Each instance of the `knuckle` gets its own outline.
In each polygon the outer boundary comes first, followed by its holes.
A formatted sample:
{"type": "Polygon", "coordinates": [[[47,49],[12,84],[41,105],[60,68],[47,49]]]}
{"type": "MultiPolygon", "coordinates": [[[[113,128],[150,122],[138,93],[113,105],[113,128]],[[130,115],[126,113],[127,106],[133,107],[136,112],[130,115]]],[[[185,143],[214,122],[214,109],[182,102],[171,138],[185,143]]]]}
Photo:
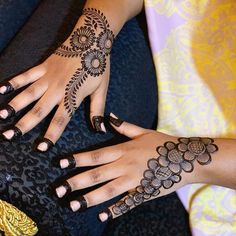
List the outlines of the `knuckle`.
{"type": "Polygon", "coordinates": [[[61,127],[63,127],[66,122],[66,118],[62,116],[58,116],[58,117],[53,118],[52,123],[56,126],[60,128],[61,127]]]}
{"type": "Polygon", "coordinates": [[[99,171],[95,169],[96,170],[92,170],[89,177],[92,183],[98,183],[99,182],[101,178],[101,174],[100,171],[99,171]]]}
{"type": "Polygon", "coordinates": [[[116,188],[113,186],[107,186],[109,187],[105,188],[105,195],[109,197],[110,198],[114,198],[112,197],[116,196],[116,188]]]}
{"type": "Polygon", "coordinates": [[[99,151],[95,151],[91,153],[91,159],[92,163],[98,163],[101,157],[101,153],[99,151]]]}
{"type": "Polygon", "coordinates": [[[32,96],[35,97],[36,95],[36,90],[34,86],[30,86],[24,91],[26,95],[32,96]]]}
{"type": "Polygon", "coordinates": [[[37,107],[33,107],[31,111],[31,113],[32,115],[37,117],[40,118],[43,116],[43,108],[39,106],[35,106],[37,107]]]}

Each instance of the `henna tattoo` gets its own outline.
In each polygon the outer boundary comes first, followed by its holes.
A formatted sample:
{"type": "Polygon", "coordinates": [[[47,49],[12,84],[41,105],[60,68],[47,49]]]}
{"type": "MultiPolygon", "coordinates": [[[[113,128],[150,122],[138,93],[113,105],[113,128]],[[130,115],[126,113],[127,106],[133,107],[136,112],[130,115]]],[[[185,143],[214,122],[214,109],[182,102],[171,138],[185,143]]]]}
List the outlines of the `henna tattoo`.
{"type": "Polygon", "coordinates": [[[8,94],[14,91],[14,89],[11,83],[7,81],[8,82],[4,82],[0,85],[1,89],[3,87],[5,87],[5,90],[3,94],[4,95],[8,94]]]}
{"type": "Polygon", "coordinates": [[[8,141],[12,141],[23,135],[22,132],[18,127],[14,126],[11,128],[7,130],[11,130],[15,133],[14,134],[11,138],[8,139],[4,134],[1,134],[1,139],[8,141]]]}
{"type": "Polygon", "coordinates": [[[40,150],[42,149],[37,148],[37,151],[41,152],[44,153],[42,152],[47,152],[49,149],[55,145],[51,140],[47,138],[43,138],[39,144],[38,146],[38,148],[40,144],[45,143],[46,143],[47,147],[45,150],[40,150]]]}
{"type": "Polygon", "coordinates": [[[77,108],[77,97],[79,89],[82,85],[84,81],[88,78],[88,75],[95,77],[102,75],[105,71],[106,67],[106,57],[110,54],[114,38],[114,33],[108,28],[110,27],[106,18],[102,12],[96,9],[92,8],[88,8],[83,10],[83,14],[85,17],[84,21],[84,25],[74,31],[70,39],[70,46],[62,45],[55,51],[55,54],[61,56],[69,58],[75,58],[80,57],[81,61],[82,67],[77,69],[77,70],[69,82],[66,87],[64,102],[65,107],[70,117],[71,117],[77,108]]]}
{"type": "Polygon", "coordinates": [[[7,112],[7,116],[5,117],[0,117],[0,119],[6,120],[4,119],[9,118],[10,118],[16,114],[16,113],[15,109],[10,105],[8,104],[3,108],[0,110],[6,110],[7,112]]]}
{"type": "Polygon", "coordinates": [[[79,202],[80,206],[81,207],[77,210],[76,208],[76,210],[72,209],[73,211],[77,211],[81,212],[85,211],[88,207],[86,199],[85,200],[84,196],[78,196],[77,198],[72,201],[76,201],[79,202]]]}
{"type": "Polygon", "coordinates": [[[109,120],[114,126],[119,127],[121,126],[124,121],[118,118],[115,118],[110,115],[109,116],[109,120]]]}
{"type": "Polygon", "coordinates": [[[97,132],[101,132],[104,133],[104,131],[102,129],[101,125],[104,121],[104,117],[102,116],[95,116],[92,118],[93,126],[94,124],[94,128],[97,132]]]}
{"type": "Polygon", "coordinates": [[[214,144],[213,145],[214,140],[209,138],[201,138],[196,137],[192,138],[178,138],[179,143],[167,142],[162,146],[157,147],[158,158],[149,159],[148,164],[148,169],[143,173],[143,178],[140,182],[140,184],[133,193],[130,193],[125,199],[120,201],[112,208],[112,212],[116,215],[124,214],[136,206],[151,198],[159,195],[161,191],[160,190],[161,188],[168,189],[172,187],[175,183],[181,182],[181,172],[192,172],[194,168],[193,164],[195,160],[202,165],[208,165],[211,161],[211,154],[217,151],[218,147],[214,144]]]}

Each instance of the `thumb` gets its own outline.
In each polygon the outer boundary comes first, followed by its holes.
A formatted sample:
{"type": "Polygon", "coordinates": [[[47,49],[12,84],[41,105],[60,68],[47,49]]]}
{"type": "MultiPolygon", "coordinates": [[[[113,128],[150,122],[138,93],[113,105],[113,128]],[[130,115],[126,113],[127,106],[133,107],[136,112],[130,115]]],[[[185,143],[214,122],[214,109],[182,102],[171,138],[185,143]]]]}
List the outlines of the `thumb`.
{"type": "Polygon", "coordinates": [[[98,89],[90,96],[91,100],[90,109],[90,119],[92,123],[94,128],[97,132],[101,132],[105,133],[106,131],[106,129],[104,123],[104,113],[106,100],[107,90],[107,83],[102,83],[98,89]]]}
{"type": "Polygon", "coordinates": [[[109,120],[113,128],[121,134],[122,134],[128,137],[133,139],[134,138],[141,135],[148,133],[150,131],[147,129],[145,129],[127,122],[123,121],[116,116],[112,113],[110,113],[109,118],[109,120]]]}

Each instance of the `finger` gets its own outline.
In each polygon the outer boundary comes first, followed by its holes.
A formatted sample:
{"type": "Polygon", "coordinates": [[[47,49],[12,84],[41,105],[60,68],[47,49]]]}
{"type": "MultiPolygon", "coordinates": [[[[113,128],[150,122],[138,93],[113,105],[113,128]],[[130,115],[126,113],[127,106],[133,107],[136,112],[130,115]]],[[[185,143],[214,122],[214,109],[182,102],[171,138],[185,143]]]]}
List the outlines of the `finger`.
{"type": "Polygon", "coordinates": [[[106,99],[107,92],[108,86],[108,80],[103,80],[102,84],[99,87],[90,97],[91,97],[90,112],[90,118],[94,128],[97,132],[106,132],[106,129],[104,123],[104,114],[106,99]]]}
{"type": "Polygon", "coordinates": [[[124,135],[132,139],[136,137],[147,133],[151,131],[148,130],[140,127],[121,120],[116,116],[112,113],[110,113],[109,120],[114,129],[119,132],[119,133],[124,135]]]}
{"type": "Polygon", "coordinates": [[[46,71],[45,67],[41,64],[28,70],[25,72],[15,77],[9,81],[2,84],[2,85],[0,88],[0,93],[2,94],[6,94],[24,86],[30,83],[32,83],[34,82],[41,77],[46,73],[46,71]]]}
{"type": "Polygon", "coordinates": [[[90,207],[100,204],[109,200],[125,192],[132,186],[132,182],[131,181],[127,181],[127,177],[120,177],[93,191],[83,196],[77,197],[79,198],[74,199],[70,202],[70,206],[73,211],[82,211],[90,207]]]}
{"type": "Polygon", "coordinates": [[[147,200],[138,201],[140,200],[138,196],[135,200],[134,195],[136,192],[133,193],[130,193],[124,197],[116,203],[104,210],[98,215],[98,219],[102,222],[116,218],[128,212],[137,206],[141,204],[147,200]]]}
{"type": "Polygon", "coordinates": [[[13,99],[11,100],[7,106],[2,108],[0,112],[0,116],[2,120],[3,119],[9,118],[14,115],[14,114],[27,106],[33,102],[39,99],[45,92],[47,88],[47,86],[44,82],[40,81],[37,81],[37,82],[31,85],[13,99]]]}
{"type": "Polygon", "coordinates": [[[80,167],[93,166],[105,164],[112,162],[116,160],[122,156],[124,152],[122,148],[121,149],[121,144],[120,144],[109,147],[107,147],[92,151],[89,152],[79,153],[69,156],[60,160],[60,164],[61,168],[69,168],[80,167]]]}
{"type": "Polygon", "coordinates": [[[44,136],[44,137],[41,141],[37,147],[38,150],[42,152],[43,152],[47,151],[50,147],[54,145],[60,137],[70,120],[70,118],[65,110],[63,102],[59,105],[59,106],[44,136]]]}
{"type": "MultiPolygon", "coordinates": [[[[67,182],[71,189],[69,190],[73,191],[82,189],[86,188],[105,182],[119,177],[124,173],[124,169],[119,166],[115,166],[113,165],[115,164],[112,163],[105,165],[85,172],[68,179],[66,182],[67,182]]],[[[59,198],[63,197],[66,193],[67,195],[66,189],[63,183],[63,185],[57,188],[56,192],[59,198]]]]}
{"type": "MultiPolygon", "coordinates": [[[[46,93],[36,104],[29,112],[16,123],[15,127],[21,131],[21,134],[25,134],[26,133],[34,127],[43,119],[47,116],[57,103],[56,98],[52,99],[49,99],[49,95],[46,93]]],[[[15,132],[14,129],[15,128],[13,128],[4,132],[3,134],[6,139],[10,140],[17,137],[15,132]]]]}

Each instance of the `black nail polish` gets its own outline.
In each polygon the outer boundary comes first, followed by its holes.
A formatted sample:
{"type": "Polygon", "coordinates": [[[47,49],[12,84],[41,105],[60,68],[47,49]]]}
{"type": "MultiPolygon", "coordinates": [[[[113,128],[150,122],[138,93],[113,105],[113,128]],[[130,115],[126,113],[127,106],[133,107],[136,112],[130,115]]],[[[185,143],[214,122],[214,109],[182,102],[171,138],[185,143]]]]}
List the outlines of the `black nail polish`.
{"type": "Polygon", "coordinates": [[[111,116],[109,116],[109,120],[114,126],[119,127],[121,126],[124,121],[118,118],[115,118],[111,116]]]}
{"type": "Polygon", "coordinates": [[[6,91],[3,93],[5,94],[3,95],[8,94],[14,91],[14,89],[12,85],[8,82],[6,82],[2,84],[1,87],[4,86],[6,87],[6,91]]]}
{"type": "Polygon", "coordinates": [[[76,163],[75,159],[73,155],[71,155],[65,158],[62,159],[67,159],[69,164],[67,168],[71,168],[71,169],[76,167],[76,163]]]}
{"type": "Polygon", "coordinates": [[[106,209],[99,213],[101,214],[102,213],[106,213],[108,217],[106,221],[101,221],[101,220],[100,218],[98,213],[98,220],[102,222],[102,223],[108,221],[112,220],[112,214],[109,208],[106,209]]]}
{"type": "Polygon", "coordinates": [[[94,128],[97,132],[101,132],[104,133],[104,131],[102,129],[101,125],[104,121],[104,117],[100,116],[94,116],[92,119],[94,127],[94,128]]]}
{"type": "MultiPolygon", "coordinates": [[[[7,105],[0,110],[7,110],[8,116],[5,118],[9,118],[15,115],[15,113],[16,113],[14,108],[10,105],[7,105]]],[[[6,119],[0,118],[1,120],[5,120],[6,119]]]]}
{"type": "Polygon", "coordinates": [[[64,196],[63,197],[71,193],[72,191],[72,189],[70,185],[67,181],[63,181],[65,182],[61,182],[63,183],[59,186],[63,186],[66,190],[66,192],[64,196]]]}
{"type": "Polygon", "coordinates": [[[72,200],[77,201],[80,203],[80,207],[78,211],[78,212],[82,212],[86,210],[87,208],[87,202],[85,198],[83,197],[85,196],[79,196],[75,199],[72,200]]]}
{"type": "Polygon", "coordinates": [[[47,145],[47,149],[44,151],[37,149],[37,151],[41,152],[45,152],[49,150],[53,145],[54,147],[54,143],[50,140],[46,138],[44,138],[40,141],[39,145],[42,143],[46,143],[47,145]]]}

